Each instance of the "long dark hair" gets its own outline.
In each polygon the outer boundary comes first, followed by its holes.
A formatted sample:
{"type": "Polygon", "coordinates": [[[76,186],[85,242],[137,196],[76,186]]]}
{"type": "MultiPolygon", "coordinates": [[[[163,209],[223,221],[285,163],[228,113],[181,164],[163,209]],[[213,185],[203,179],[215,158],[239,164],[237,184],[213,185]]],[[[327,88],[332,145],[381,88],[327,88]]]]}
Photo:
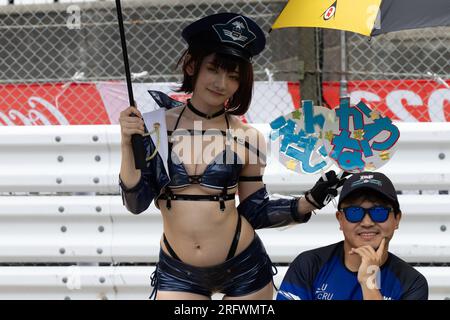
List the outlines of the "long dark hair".
{"type": "Polygon", "coordinates": [[[237,91],[229,100],[226,107],[228,113],[236,115],[242,115],[246,113],[250,105],[252,96],[254,79],[253,74],[253,67],[251,63],[240,58],[215,52],[213,49],[206,46],[195,45],[191,45],[183,54],[179,60],[177,66],[181,64],[184,77],[181,87],[177,90],[180,92],[192,93],[195,88],[195,84],[199,73],[200,67],[205,57],[213,53],[215,53],[215,57],[213,63],[215,66],[228,72],[234,72],[238,66],[239,74],[239,86],[237,91]],[[192,62],[194,66],[194,71],[192,76],[188,74],[187,69],[192,62]]]}

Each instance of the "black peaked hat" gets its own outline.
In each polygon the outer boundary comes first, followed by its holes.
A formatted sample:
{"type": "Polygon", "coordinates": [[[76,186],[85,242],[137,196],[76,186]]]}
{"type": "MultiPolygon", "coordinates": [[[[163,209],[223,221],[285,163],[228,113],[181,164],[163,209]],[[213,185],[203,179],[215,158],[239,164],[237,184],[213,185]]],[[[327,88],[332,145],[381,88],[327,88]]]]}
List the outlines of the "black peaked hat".
{"type": "Polygon", "coordinates": [[[345,182],[342,188],[340,195],[338,204],[338,208],[340,208],[342,202],[351,194],[355,191],[361,189],[369,189],[374,191],[391,202],[394,206],[394,211],[399,213],[400,207],[395,188],[393,184],[389,178],[383,174],[379,172],[363,172],[354,174],[349,178],[345,182]]]}
{"type": "Polygon", "coordinates": [[[235,56],[250,61],[252,57],[260,53],[265,48],[266,40],[263,30],[251,19],[242,15],[234,13],[219,13],[205,17],[190,24],[182,32],[182,36],[190,46],[193,45],[208,46],[213,48],[216,52],[235,56]]]}

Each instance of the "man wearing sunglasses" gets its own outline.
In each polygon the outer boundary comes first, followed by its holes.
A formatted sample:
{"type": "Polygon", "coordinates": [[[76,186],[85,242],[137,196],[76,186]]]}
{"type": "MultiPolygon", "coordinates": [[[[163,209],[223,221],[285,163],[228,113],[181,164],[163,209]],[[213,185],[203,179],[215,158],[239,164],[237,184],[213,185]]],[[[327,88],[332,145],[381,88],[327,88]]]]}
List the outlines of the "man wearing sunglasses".
{"type": "Polygon", "coordinates": [[[351,175],[344,184],[340,195],[336,217],[344,236],[344,241],[302,253],[292,262],[284,278],[277,296],[277,300],[424,300],[428,299],[428,285],[425,277],[407,263],[388,251],[389,242],[398,226],[402,215],[395,188],[392,183],[384,174],[376,172],[365,172],[351,175]]]}

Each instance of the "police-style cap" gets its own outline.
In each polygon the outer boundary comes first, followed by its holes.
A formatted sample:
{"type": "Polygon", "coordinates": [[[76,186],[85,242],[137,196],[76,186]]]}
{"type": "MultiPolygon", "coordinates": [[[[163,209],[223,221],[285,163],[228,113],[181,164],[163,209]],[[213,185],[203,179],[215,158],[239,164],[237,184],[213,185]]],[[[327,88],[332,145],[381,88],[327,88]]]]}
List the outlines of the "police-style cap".
{"type": "Polygon", "coordinates": [[[208,16],[194,22],[186,27],[182,32],[182,37],[186,40],[189,45],[211,46],[217,52],[239,57],[244,59],[250,61],[252,57],[258,54],[264,49],[266,42],[265,36],[263,30],[252,20],[245,16],[233,13],[220,13],[208,16]]]}
{"type": "Polygon", "coordinates": [[[398,201],[397,194],[395,188],[393,184],[389,178],[383,174],[379,172],[360,172],[362,173],[357,173],[348,178],[343,185],[340,195],[338,204],[338,208],[340,208],[342,202],[350,195],[357,190],[364,189],[369,189],[374,191],[384,198],[389,201],[393,204],[393,208],[396,213],[400,211],[400,206],[398,201]]]}

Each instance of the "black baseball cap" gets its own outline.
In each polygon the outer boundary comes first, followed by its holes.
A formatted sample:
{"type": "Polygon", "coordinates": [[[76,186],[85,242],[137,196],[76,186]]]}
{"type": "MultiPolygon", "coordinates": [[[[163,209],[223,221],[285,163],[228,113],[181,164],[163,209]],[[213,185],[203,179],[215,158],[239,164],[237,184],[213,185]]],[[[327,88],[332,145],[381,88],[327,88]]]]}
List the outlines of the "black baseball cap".
{"type": "Polygon", "coordinates": [[[266,40],[263,30],[251,19],[243,15],[227,12],[210,15],[192,23],[183,29],[182,34],[183,39],[190,45],[209,46],[213,48],[216,52],[234,56],[250,61],[252,57],[260,53],[265,48],[266,40]]]}
{"type": "Polygon", "coordinates": [[[392,202],[394,211],[397,214],[400,210],[400,206],[398,200],[396,191],[394,186],[390,179],[385,175],[379,172],[360,172],[362,173],[357,173],[348,178],[343,185],[340,195],[338,204],[338,208],[340,208],[341,203],[356,190],[367,189],[374,191],[384,198],[392,202]]]}

